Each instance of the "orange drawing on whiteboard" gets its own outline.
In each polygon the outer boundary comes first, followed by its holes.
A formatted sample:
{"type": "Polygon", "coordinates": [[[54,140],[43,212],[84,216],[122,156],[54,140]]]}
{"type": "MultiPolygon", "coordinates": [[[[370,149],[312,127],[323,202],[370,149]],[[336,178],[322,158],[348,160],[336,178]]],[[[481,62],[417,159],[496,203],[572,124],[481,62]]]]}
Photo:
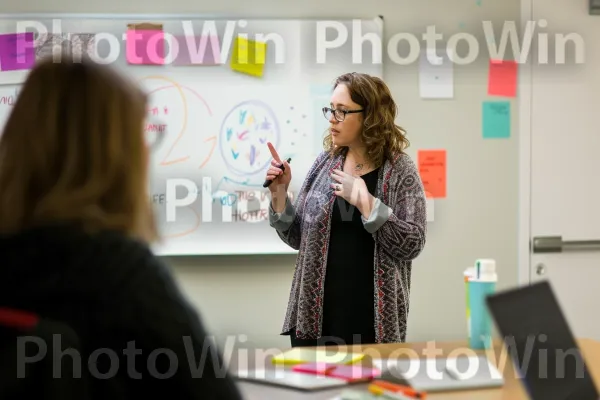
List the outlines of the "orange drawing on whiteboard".
{"type": "Polygon", "coordinates": [[[217,142],[217,138],[216,136],[212,136],[212,137],[206,139],[205,142],[207,142],[212,141],[213,143],[210,150],[209,154],[200,167],[201,168],[203,168],[208,162],[211,158],[216,147],[217,142]]]}
{"type": "MultiPolygon", "coordinates": [[[[155,93],[167,89],[176,89],[182,102],[183,109],[182,126],[175,139],[164,158],[158,165],[165,166],[174,164],[189,160],[191,156],[187,156],[169,160],[169,158],[179,144],[183,137],[187,132],[189,121],[189,103],[184,90],[189,91],[199,99],[206,108],[208,114],[212,117],[212,111],[206,100],[195,91],[188,87],[182,85],[169,78],[161,76],[151,76],[141,79],[144,80],[156,80],[168,82],[169,85],[164,86],[153,89],[149,94],[155,93]]],[[[165,106],[163,109],[164,114],[170,114],[170,110],[165,106]]],[[[205,140],[207,141],[211,139],[210,138],[205,140]]]]}

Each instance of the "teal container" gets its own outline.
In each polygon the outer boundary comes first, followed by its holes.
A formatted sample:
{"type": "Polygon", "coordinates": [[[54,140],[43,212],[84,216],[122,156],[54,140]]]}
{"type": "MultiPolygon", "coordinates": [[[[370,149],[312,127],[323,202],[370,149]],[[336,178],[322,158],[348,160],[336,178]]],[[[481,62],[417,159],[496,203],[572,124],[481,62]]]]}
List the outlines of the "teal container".
{"type": "Polygon", "coordinates": [[[471,348],[480,350],[491,348],[492,342],[492,333],[493,323],[486,304],[486,297],[492,294],[496,291],[497,276],[495,270],[495,262],[492,260],[478,260],[475,267],[476,271],[475,276],[470,279],[467,283],[469,287],[468,294],[470,321],[470,331],[469,344],[471,348]]]}

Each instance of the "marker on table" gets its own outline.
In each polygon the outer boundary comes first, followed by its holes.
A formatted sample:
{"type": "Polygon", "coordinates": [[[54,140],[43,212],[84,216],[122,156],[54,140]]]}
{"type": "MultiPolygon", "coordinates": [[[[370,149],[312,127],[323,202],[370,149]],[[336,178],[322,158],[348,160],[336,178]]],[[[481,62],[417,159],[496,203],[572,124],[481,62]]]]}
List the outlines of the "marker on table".
{"type": "Polygon", "coordinates": [[[410,398],[417,399],[426,399],[426,393],[418,391],[411,387],[382,380],[374,380],[372,383],[373,386],[378,386],[383,389],[392,392],[402,394],[410,398]]]}
{"type": "Polygon", "coordinates": [[[383,399],[390,400],[413,400],[413,398],[400,393],[396,393],[386,390],[379,386],[371,384],[368,388],[369,392],[383,399]]]}
{"type": "MultiPolygon", "coordinates": [[[[268,179],[263,183],[263,188],[266,188],[270,186],[273,181],[268,179]]],[[[282,171],[282,173],[285,169],[284,164],[283,164],[279,167],[282,171]]],[[[286,160],[288,164],[291,162],[291,158],[289,158],[286,160]]]]}

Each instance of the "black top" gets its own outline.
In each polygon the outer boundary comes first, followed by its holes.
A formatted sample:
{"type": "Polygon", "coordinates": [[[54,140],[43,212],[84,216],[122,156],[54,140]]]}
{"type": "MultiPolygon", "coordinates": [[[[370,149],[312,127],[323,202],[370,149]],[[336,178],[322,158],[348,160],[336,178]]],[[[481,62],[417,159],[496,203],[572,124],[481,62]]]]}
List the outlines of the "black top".
{"type": "MultiPolygon", "coordinates": [[[[34,312],[42,317],[66,323],[78,334],[81,344],[81,359],[84,375],[89,379],[91,398],[116,400],[154,397],[159,398],[229,400],[242,398],[230,377],[218,369],[224,366],[214,346],[209,346],[205,329],[195,310],[184,299],[169,272],[145,245],[118,233],[104,232],[93,236],[85,234],[73,227],[55,226],[31,230],[8,237],[0,237],[0,307],[10,307],[34,312]],[[100,350],[96,363],[88,367],[88,361],[95,350],[100,350]],[[165,351],[175,356],[178,364],[171,364],[165,351]],[[106,353],[114,353],[119,358],[112,361],[106,353]],[[176,372],[170,377],[159,377],[170,372],[176,372]],[[101,379],[107,372],[111,379],[101,379]]],[[[48,343],[47,354],[52,355],[52,346],[48,343]]]]}
{"type": "MultiPolygon", "coordinates": [[[[340,197],[334,203],[331,225],[331,230],[327,263],[326,267],[323,321],[323,336],[328,336],[344,343],[375,343],[374,316],[374,254],[375,246],[373,236],[365,230],[359,210],[340,197]],[[353,335],[360,335],[360,339],[356,340],[353,335]]],[[[375,196],[376,191],[379,168],[362,176],[370,193],[375,196]]]]}

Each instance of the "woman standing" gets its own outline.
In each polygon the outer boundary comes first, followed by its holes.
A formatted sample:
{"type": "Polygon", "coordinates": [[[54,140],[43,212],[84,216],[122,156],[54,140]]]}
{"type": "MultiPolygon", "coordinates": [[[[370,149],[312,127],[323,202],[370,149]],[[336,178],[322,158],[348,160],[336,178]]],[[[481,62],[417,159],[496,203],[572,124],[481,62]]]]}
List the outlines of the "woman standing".
{"type": "Polygon", "coordinates": [[[395,122],[397,107],[386,84],[379,78],[357,73],[341,75],[335,82],[330,106],[322,109],[331,126],[324,142],[325,151],[320,154],[310,169],[294,204],[286,197],[292,174],[290,165],[281,160],[275,149],[269,144],[273,159],[266,178],[274,182],[268,187],[271,192],[270,223],[284,242],[299,252],[282,334],[290,334],[292,346],[323,344],[328,341],[343,344],[403,342],[406,336],[412,261],[424,249],[426,233],[426,201],[418,170],[404,150],[409,145],[405,133],[395,122]]]}

